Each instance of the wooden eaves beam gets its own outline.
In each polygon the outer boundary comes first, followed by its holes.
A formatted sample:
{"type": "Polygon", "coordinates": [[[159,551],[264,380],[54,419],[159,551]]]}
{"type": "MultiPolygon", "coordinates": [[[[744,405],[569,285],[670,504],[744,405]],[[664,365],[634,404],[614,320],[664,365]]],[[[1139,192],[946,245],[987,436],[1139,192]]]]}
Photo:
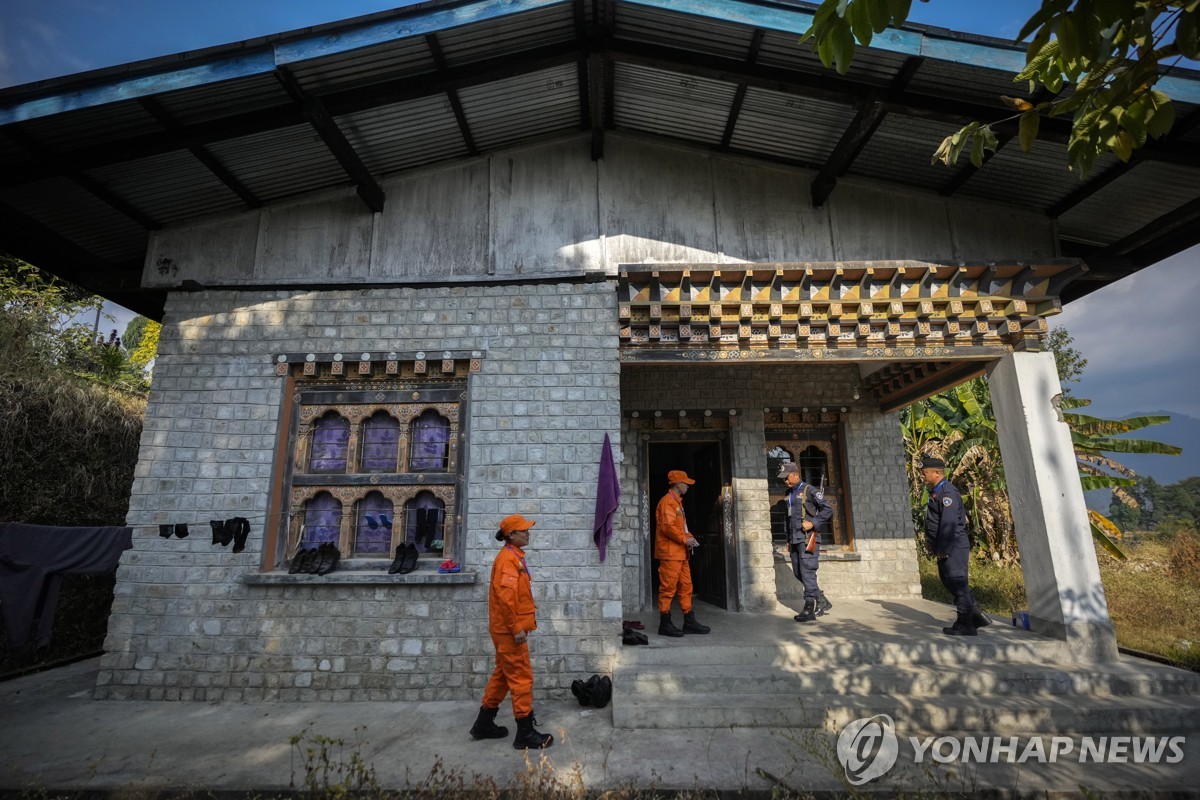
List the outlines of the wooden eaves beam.
{"type": "MultiPolygon", "coordinates": [[[[732,140],[748,88],[747,84],[743,81],[739,81],[730,109],[723,134],[718,149],[722,151],[728,151],[732,140]]],[[[746,64],[756,63],[764,35],[764,31],[760,28],[755,28],[745,59],[746,64]]]]}
{"type": "Polygon", "coordinates": [[[162,294],[141,289],[140,285],[144,263],[141,258],[125,262],[115,263],[100,258],[8,204],[0,202],[0,229],[4,230],[4,248],[11,254],[63,279],[153,319],[161,319],[164,299],[162,294]]]}
{"type": "Polygon", "coordinates": [[[310,94],[304,89],[286,66],[281,65],[276,67],[275,75],[295,104],[300,107],[303,114],[353,182],[359,196],[371,211],[377,213],[382,211],[385,200],[384,192],[340,129],[320,98],[310,94]]]}
{"type": "MultiPolygon", "coordinates": [[[[844,174],[865,146],[887,115],[888,109],[883,103],[879,92],[872,91],[858,100],[856,115],[845,130],[811,184],[810,191],[813,207],[821,207],[831,194],[839,177],[844,174]]],[[[912,79],[923,62],[923,58],[914,56],[907,59],[892,82],[890,87],[892,92],[902,91],[912,79]]]]}
{"type": "MultiPolygon", "coordinates": [[[[60,155],[58,160],[41,159],[26,165],[13,166],[0,174],[0,188],[24,184],[64,173],[63,158],[79,169],[90,169],[185,149],[190,145],[205,145],[304,124],[307,120],[298,104],[291,102],[213,120],[181,126],[176,130],[141,135],[60,155]]],[[[584,54],[577,42],[570,41],[483,61],[466,66],[448,68],[439,81],[426,74],[391,80],[365,87],[313,95],[331,116],[340,116],[388,105],[445,94],[450,89],[459,89],[572,62],[584,54]]]]}
{"type": "MultiPolygon", "coordinates": [[[[417,75],[352,89],[312,95],[332,117],[432,96],[569,63],[588,61],[591,122],[594,131],[612,127],[613,61],[621,60],[666,70],[850,105],[875,90],[873,86],[837,76],[771,67],[659,46],[613,39],[600,29],[582,46],[574,39],[518,53],[446,69],[438,79],[417,75]]],[[[290,103],[205,122],[181,126],[177,130],[136,136],[8,168],[0,177],[0,189],[65,173],[65,162],[84,170],[288,127],[307,121],[297,104],[290,103]]],[[[996,121],[1009,114],[1005,109],[901,91],[886,90],[878,97],[885,111],[958,124],[975,119],[996,121]]],[[[1065,142],[1071,128],[1066,120],[1043,120],[1042,139],[1065,142]]],[[[1156,149],[1151,157],[1167,159],[1186,156],[1179,147],[1156,149]]]]}
{"type": "MultiPolygon", "coordinates": [[[[219,180],[251,209],[258,208],[263,205],[262,201],[226,167],[204,147],[198,144],[189,142],[184,146],[199,161],[219,180]]],[[[139,104],[167,130],[179,134],[181,126],[162,106],[157,100],[151,97],[138,99],[139,104]]]]}
{"type": "MultiPolygon", "coordinates": [[[[468,155],[477,156],[479,152],[474,142],[457,89],[452,87],[447,89],[446,94],[453,113],[457,121],[468,155]]],[[[425,35],[425,40],[436,68],[435,76],[444,76],[447,69],[446,61],[439,41],[436,34],[430,33],[425,35]]]]}
{"type": "Polygon", "coordinates": [[[73,182],[103,202],[130,219],[146,230],[156,230],[161,226],[156,220],[119,196],[115,192],[89,176],[81,170],[70,165],[70,159],[61,157],[47,146],[43,145],[24,132],[19,125],[9,125],[1,130],[15,144],[28,152],[44,163],[61,163],[64,167],[60,174],[73,182]]]}

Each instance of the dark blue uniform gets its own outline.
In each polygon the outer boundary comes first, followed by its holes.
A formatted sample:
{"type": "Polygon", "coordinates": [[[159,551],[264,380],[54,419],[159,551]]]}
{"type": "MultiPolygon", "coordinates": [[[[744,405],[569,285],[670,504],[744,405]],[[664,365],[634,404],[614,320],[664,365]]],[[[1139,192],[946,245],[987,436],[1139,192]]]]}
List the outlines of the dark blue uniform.
{"type": "Polygon", "coordinates": [[[833,509],[816,490],[802,481],[789,491],[787,498],[788,510],[787,526],[790,557],[794,574],[803,584],[805,601],[816,601],[821,595],[817,580],[817,570],[819,566],[820,538],[818,534],[813,554],[805,551],[808,532],[803,529],[803,522],[808,519],[818,531],[832,519],[833,509]]]}
{"type": "Polygon", "coordinates": [[[925,527],[925,541],[927,548],[937,559],[939,577],[946,588],[952,593],[957,612],[969,616],[973,613],[974,601],[968,585],[968,568],[971,545],[965,529],[966,518],[961,495],[953,485],[943,478],[931,491],[926,510],[925,527]]]}

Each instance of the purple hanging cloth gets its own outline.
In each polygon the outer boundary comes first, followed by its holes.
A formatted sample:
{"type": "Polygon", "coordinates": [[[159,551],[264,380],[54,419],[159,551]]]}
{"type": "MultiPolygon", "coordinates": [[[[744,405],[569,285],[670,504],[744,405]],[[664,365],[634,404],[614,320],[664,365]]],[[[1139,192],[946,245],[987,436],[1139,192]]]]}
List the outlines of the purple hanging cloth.
{"type": "Polygon", "coordinates": [[[598,548],[601,563],[605,560],[607,544],[612,534],[613,520],[620,496],[619,481],[613,458],[609,436],[605,433],[600,460],[594,521],[594,540],[598,548]]]}

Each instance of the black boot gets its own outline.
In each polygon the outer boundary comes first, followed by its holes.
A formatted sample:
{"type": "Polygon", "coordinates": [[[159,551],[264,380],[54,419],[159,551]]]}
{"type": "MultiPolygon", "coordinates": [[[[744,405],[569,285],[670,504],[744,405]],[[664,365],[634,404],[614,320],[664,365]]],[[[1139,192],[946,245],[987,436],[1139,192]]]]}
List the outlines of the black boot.
{"type": "Polygon", "coordinates": [[[517,731],[513,743],[514,749],[544,749],[550,747],[553,743],[553,736],[549,734],[542,734],[534,728],[535,717],[532,713],[525,717],[516,719],[517,731]]]}
{"type": "Polygon", "coordinates": [[[946,627],[942,629],[945,634],[953,636],[973,636],[977,635],[976,627],[972,621],[972,615],[958,612],[955,621],[952,626],[946,627]]]}
{"type": "Polygon", "coordinates": [[[658,631],[659,635],[677,638],[684,636],[684,631],[674,626],[672,621],[670,612],[665,613],[660,613],[660,625],[658,631]]]}
{"type": "Polygon", "coordinates": [[[991,624],[992,620],[985,614],[981,610],[978,606],[974,606],[972,612],[971,617],[971,621],[975,628],[977,629],[985,627],[991,624]]]}
{"type": "Polygon", "coordinates": [[[816,616],[822,616],[832,610],[833,605],[824,594],[822,591],[817,599],[816,608],[816,616]]]}
{"type": "Polygon", "coordinates": [[[498,708],[489,708],[481,706],[477,718],[470,731],[470,735],[476,740],[505,738],[508,733],[508,727],[495,725],[498,708]]]}
{"type": "Polygon", "coordinates": [[[816,601],[812,599],[806,599],[802,612],[794,616],[794,620],[798,622],[810,622],[815,620],[816,616],[816,601]]]}
{"type": "Polygon", "coordinates": [[[684,622],[682,630],[684,634],[710,634],[711,628],[698,622],[696,619],[694,611],[690,611],[684,614],[684,622]]]}

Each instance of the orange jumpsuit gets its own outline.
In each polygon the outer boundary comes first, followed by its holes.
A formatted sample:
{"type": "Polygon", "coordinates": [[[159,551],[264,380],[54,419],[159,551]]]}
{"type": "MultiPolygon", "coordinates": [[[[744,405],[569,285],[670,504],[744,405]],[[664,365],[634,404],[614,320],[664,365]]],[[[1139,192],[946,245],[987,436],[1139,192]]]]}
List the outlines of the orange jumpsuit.
{"type": "Polygon", "coordinates": [[[658,604],[660,613],[669,613],[673,597],[679,596],[681,608],[686,615],[692,610],[692,584],[687,550],[685,543],[689,535],[681,499],[673,490],[669,490],[658,503],[656,510],[656,534],[654,555],[659,561],[659,587],[658,604]]]}
{"type": "Polygon", "coordinates": [[[532,714],[532,699],[533,677],[527,641],[517,644],[513,635],[521,631],[530,632],[536,629],[536,607],[532,596],[531,579],[524,561],[523,551],[507,543],[499,552],[493,564],[489,594],[489,629],[496,652],[496,667],[486,687],[482,705],[487,708],[497,708],[510,691],[514,717],[520,719],[532,714]]]}

